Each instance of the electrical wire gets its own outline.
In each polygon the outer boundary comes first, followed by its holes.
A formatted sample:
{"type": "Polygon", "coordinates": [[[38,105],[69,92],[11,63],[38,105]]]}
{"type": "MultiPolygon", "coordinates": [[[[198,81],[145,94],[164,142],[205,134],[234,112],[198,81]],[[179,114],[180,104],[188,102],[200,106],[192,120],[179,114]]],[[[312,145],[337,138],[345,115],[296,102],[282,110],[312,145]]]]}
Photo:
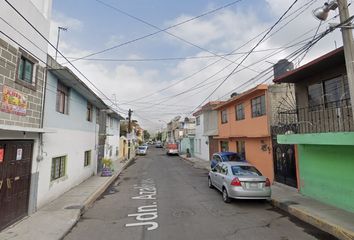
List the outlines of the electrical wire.
{"type": "MultiPolygon", "coordinates": [[[[62,56],[75,70],[91,84],[99,93],[106,97],[107,97],[96,85],[73,64],[53,45],[35,26],[25,17],[24,17],[22,13],[19,12],[8,0],[4,0],[21,18],[37,32],[46,42],[62,56]]],[[[109,101],[118,108],[120,108],[117,104],[112,101],[109,101]]]]}
{"type": "Polygon", "coordinates": [[[192,113],[197,109],[211,96],[224,84],[227,80],[237,69],[248,57],[253,51],[253,50],[257,48],[266,37],[281,20],[291,9],[297,2],[299,0],[295,0],[290,6],[281,16],[275,23],[265,34],[258,42],[249,52],[242,60],[240,64],[238,64],[224,80],[207,96],[198,106],[191,111],[192,113]]]}
{"type": "Polygon", "coordinates": [[[72,61],[72,62],[76,61],[90,57],[121,47],[138,41],[157,34],[162,32],[176,27],[192,21],[205,16],[213,13],[230,6],[237,3],[241,1],[242,0],[238,0],[225,5],[224,5],[220,7],[191,18],[165,28],[151,33],[134,39],[128,41],[111,47],[92,53],[79,58],[72,61]]]}
{"type": "MultiPolygon", "coordinates": [[[[144,24],[163,32],[181,41],[199,49],[203,51],[205,51],[211,54],[219,57],[223,59],[232,63],[234,63],[233,61],[221,55],[216,54],[216,53],[198,45],[177,35],[172,33],[142,19],[124,11],[104,2],[100,0],[95,0],[98,2],[118,12],[134,19],[144,24]]],[[[248,69],[252,71],[257,72],[256,70],[249,68],[248,69]]],[[[239,0],[235,2],[239,2],[243,0],[239,0]]],[[[246,68],[248,67],[242,66],[246,68]]]]}
{"type": "MultiPolygon", "coordinates": [[[[123,104],[132,103],[132,102],[140,100],[166,90],[198,74],[208,68],[214,65],[222,60],[223,59],[219,59],[214,62],[191,74],[185,77],[170,85],[152,93],[151,93],[130,101],[122,103],[123,104]]],[[[272,36],[278,32],[285,26],[289,24],[291,22],[308,8],[315,2],[318,0],[313,0],[296,9],[293,13],[292,13],[288,16],[283,18],[282,20],[284,20],[290,17],[296,13],[300,11],[302,11],[297,15],[286,23],[285,22],[284,26],[276,31],[267,38],[265,39],[270,39],[268,38],[272,36]]],[[[255,36],[237,48],[232,51],[228,54],[226,55],[230,55],[234,53],[238,50],[245,46],[249,43],[256,39],[268,30],[270,28],[268,28],[255,36]]],[[[239,58],[234,61],[235,63],[239,58]]]]}

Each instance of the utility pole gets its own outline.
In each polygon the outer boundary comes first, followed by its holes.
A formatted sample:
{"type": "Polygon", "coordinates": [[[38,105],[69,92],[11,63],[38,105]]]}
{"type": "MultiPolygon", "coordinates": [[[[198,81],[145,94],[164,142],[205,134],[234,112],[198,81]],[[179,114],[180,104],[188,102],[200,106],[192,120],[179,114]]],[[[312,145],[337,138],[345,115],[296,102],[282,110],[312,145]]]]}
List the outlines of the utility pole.
{"type": "MultiPolygon", "coordinates": [[[[354,67],[353,62],[354,60],[353,41],[352,29],[348,27],[343,27],[341,28],[342,34],[343,46],[344,50],[345,60],[346,65],[347,77],[350,94],[351,101],[352,113],[353,119],[354,117],[354,67]]],[[[346,21],[349,17],[349,12],[348,7],[347,0],[337,0],[340,18],[341,23],[346,21]]]]}
{"type": "Polygon", "coordinates": [[[130,159],[130,155],[131,143],[131,138],[130,140],[131,136],[131,116],[133,111],[130,108],[128,111],[128,135],[127,133],[128,137],[127,135],[128,139],[128,160],[130,159]]]}
{"type": "Polygon", "coordinates": [[[67,28],[61,27],[59,25],[58,29],[57,40],[56,48],[55,51],[56,49],[55,56],[55,60],[57,60],[57,56],[58,50],[59,45],[60,33],[61,30],[66,31],[67,31],[67,28]]]}

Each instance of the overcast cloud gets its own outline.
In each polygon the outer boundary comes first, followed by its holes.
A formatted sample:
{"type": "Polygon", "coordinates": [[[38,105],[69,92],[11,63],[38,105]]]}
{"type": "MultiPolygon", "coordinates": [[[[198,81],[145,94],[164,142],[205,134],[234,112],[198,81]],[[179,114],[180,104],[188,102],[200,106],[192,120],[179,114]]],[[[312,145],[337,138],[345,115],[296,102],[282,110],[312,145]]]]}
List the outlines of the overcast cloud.
{"type": "MultiPolygon", "coordinates": [[[[156,129],[161,127],[159,120],[167,121],[178,115],[187,115],[207,97],[220,81],[236,67],[235,62],[214,77],[209,77],[227,66],[231,62],[223,59],[192,77],[161,92],[151,94],[184,78],[215,62],[219,58],[204,58],[173,61],[145,62],[124,62],[78,61],[73,63],[110,98],[117,101],[120,110],[123,114],[129,107],[135,111],[134,117],[147,129],[156,129]],[[173,96],[189,89],[198,84],[202,85],[210,84],[174,98],[173,96]]],[[[291,4],[294,0],[257,0],[241,6],[236,5],[213,14],[190,22],[169,30],[172,33],[204,49],[199,49],[166,34],[160,33],[110,53],[94,56],[96,58],[137,59],[194,56],[209,56],[212,52],[218,54],[230,53],[272,25],[291,4]],[[261,7],[254,7],[256,2],[262,2],[261,7]]],[[[60,49],[66,56],[79,57],[132,39],[132,34],[137,37],[156,31],[141,24],[141,32],[135,26],[131,31],[121,32],[93,37],[102,40],[97,44],[92,44],[92,48],[83,42],[94,40],[88,39],[89,33],[95,36],[95,31],[85,22],[85,18],[70,15],[54,8],[51,35],[51,41],[55,44],[57,35],[57,26],[67,26],[69,30],[61,35],[60,49]]],[[[296,18],[273,36],[260,45],[256,50],[266,50],[282,47],[292,41],[296,42],[313,36],[319,23],[312,15],[311,10],[322,5],[324,1],[314,1],[304,12],[295,18],[303,9],[285,20],[275,28],[273,32],[291,19],[296,18]],[[310,32],[296,40],[294,40],[308,31],[310,32]]],[[[243,83],[249,80],[260,72],[298,48],[294,47],[270,57],[265,61],[239,72],[230,78],[209,100],[216,100],[243,83]]],[[[342,45],[340,31],[337,30],[327,36],[312,48],[300,64],[303,64],[342,45]]],[[[188,19],[195,16],[180,11],[175,17],[162,19],[158,27],[166,27],[188,19]]],[[[276,50],[253,53],[242,65],[249,65],[276,50]]],[[[197,10],[201,13],[221,5],[216,2],[206,3],[205,7],[197,10]]],[[[245,52],[250,50],[260,38],[259,37],[235,52],[245,52]]],[[[305,4],[313,1],[300,0],[293,8],[288,15],[305,4]]],[[[238,63],[244,55],[232,55],[226,57],[233,61],[239,58],[238,63]]],[[[255,83],[235,90],[239,92],[254,86],[255,83]]],[[[326,22],[319,30],[319,33],[329,27],[326,22]]],[[[125,23],[120,21],[120,24],[128,24],[131,19],[125,23]]],[[[297,65],[300,58],[294,60],[297,65]]],[[[86,11],[84,6],[80,11],[86,11]]],[[[337,17],[333,22],[339,21],[337,17]]]]}

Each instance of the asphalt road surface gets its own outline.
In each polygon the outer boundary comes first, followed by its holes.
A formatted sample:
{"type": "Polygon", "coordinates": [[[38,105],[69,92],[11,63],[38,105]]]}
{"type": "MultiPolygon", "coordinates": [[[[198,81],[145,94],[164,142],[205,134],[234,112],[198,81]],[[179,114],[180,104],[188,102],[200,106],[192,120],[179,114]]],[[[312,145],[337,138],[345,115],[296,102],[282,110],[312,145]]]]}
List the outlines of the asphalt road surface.
{"type": "Polygon", "coordinates": [[[236,239],[250,240],[254,239],[285,240],[292,239],[296,240],[317,239],[335,239],[335,238],[294,218],[279,210],[274,208],[266,201],[235,200],[228,204],[224,203],[220,193],[214,189],[209,189],[207,185],[207,170],[195,168],[190,164],[177,156],[166,156],[163,150],[150,147],[146,156],[139,157],[128,166],[119,177],[84,215],[80,221],[64,239],[69,240],[138,240],[142,239],[161,240],[186,240],[195,239],[210,240],[223,239],[227,240],[236,239]]]}

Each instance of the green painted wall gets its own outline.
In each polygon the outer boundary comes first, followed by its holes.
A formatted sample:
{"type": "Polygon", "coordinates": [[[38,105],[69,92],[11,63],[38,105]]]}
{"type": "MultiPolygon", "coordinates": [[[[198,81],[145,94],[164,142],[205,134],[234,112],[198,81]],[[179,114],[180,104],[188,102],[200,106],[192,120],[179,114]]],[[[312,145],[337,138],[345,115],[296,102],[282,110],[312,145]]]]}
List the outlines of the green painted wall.
{"type": "Polygon", "coordinates": [[[180,142],[180,148],[179,150],[181,154],[186,154],[187,150],[187,148],[188,148],[192,156],[194,154],[193,150],[194,148],[195,147],[191,146],[191,138],[183,138],[180,142]]]}
{"type": "Polygon", "coordinates": [[[300,192],[305,195],[318,200],[348,211],[354,212],[354,146],[322,145],[303,145],[298,145],[299,161],[300,187],[300,192]]]}

